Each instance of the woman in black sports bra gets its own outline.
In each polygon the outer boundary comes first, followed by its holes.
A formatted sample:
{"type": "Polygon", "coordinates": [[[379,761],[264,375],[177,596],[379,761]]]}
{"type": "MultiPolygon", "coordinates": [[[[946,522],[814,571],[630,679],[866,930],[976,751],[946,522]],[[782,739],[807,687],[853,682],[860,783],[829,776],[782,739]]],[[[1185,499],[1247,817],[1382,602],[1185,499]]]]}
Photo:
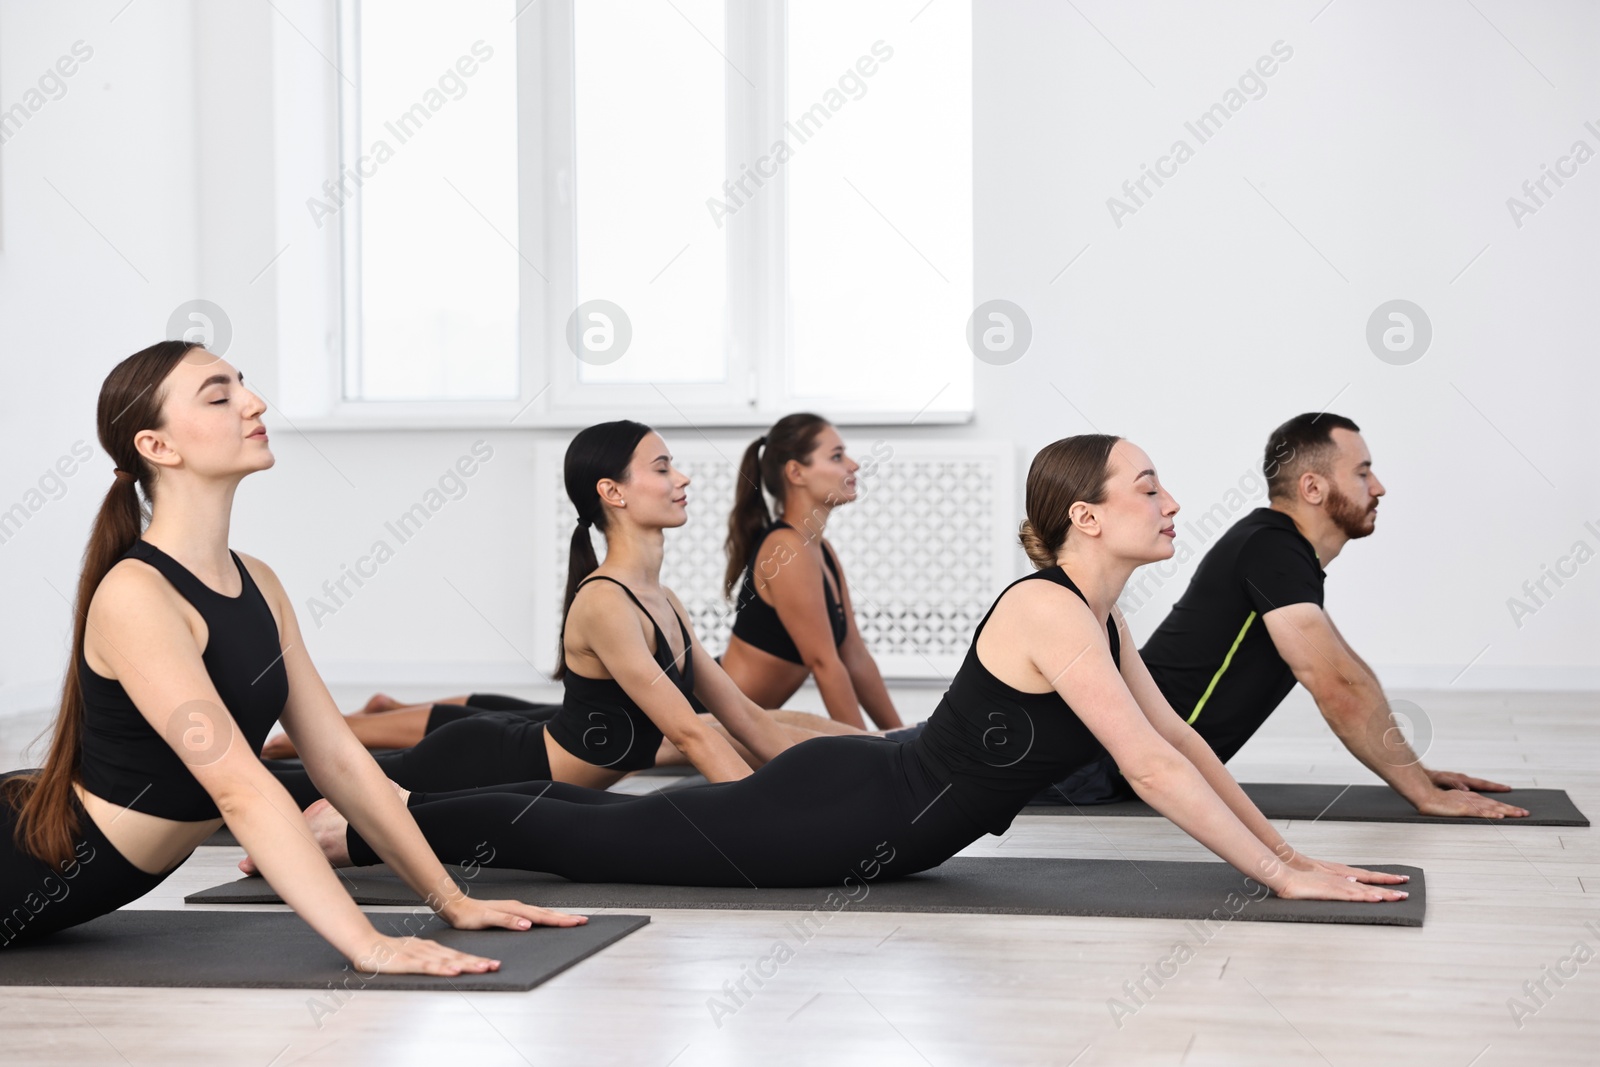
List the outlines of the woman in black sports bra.
{"type": "Polygon", "coordinates": [[[814,678],[830,717],[838,723],[865,729],[862,707],[880,730],[903,725],[877,667],[856,626],[848,586],[823,532],[832,509],[855,499],[857,463],[848,456],[838,430],[816,414],[799,413],[786,416],[747,448],[741,460],[734,507],[729,522],[724,596],[731,595],[738,584],[737,611],[729,644],[719,661],[745,694],[764,708],[780,708],[809,677],[814,678]],[[778,518],[770,517],[763,489],[777,502],[778,518]]]}
{"type": "MultiPolygon", "coordinates": [[[[1157,483],[1151,462],[1138,447],[1114,437],[1087,435],[1056,442],[1037,455],[1029,472],[1022,541],[1037,570],[1004,590],[979,626],[960,669],[920,738],[904,744],[873,736],[822,737],[795,746],[740,781],[686,788],[667,794],[627,796],[541,782],[444,793],[411,793],[406,801],[442,860],[465,859],[485,837],[497,842],[496,865],[551,872],[573,880],[758,887],[839,885],[841,879],[894,878],[936,866],[985,833],[1001,833],[1038,790],[1108,751],[1141,797],[1222,858],[1286,898],[1380,901],[1401,899],[1404,877],[1317,861],[1296,853],[1250,801],[1204,742],[1164,701],[1131,643],[1124,640],[1115,601],[1136,567],[1172,556],[1176,502],[1157,483]]],[[[314,822],[335,865],[372,863],[376,853],[327,809],[314,822]]]]}
{"type": "MultiPolygon", "coordinates": [[[[622,421],[591,426],[575,436],[565,455],[564,481],[581,519],[572,536],[557,677],[564,683],[564,703],[547,719],[501,714],[473,714],[431,730],[415,747],[375,757],[390,779],[408,789],[447,790],[539,779],[604,789],[628,772],[654,766],[664,737],[711,781],[728,781],[750,774],[750,764],[729,742],[730,736],[762,763],[807,734],[780,726],[773,717],[746,698],[705,652],[683,618],[686,613],[676,596],[658,582],[666,530],[687,521],[686,477],[672,467],[663,438],[642,423],[622,421]],[[597,563],[589,527],[599,527],[608,545],[604,566],[597,563]],[[697,715],[696,699],[712,714],[697,715]],[[705,721],[713,716],[727,736],[705,721]]],[[[315,785],[298,766],[268,760],[267,765],[303,807],[321,797],[315,785]]]]}
{"type": "Polygon", "coordinates": [[[298,913],[362,972],[453,974],[496,970],[499,963],[421,939],[381,936],[328,868],[296,807],[261,765],[255,751],[279,717],[304,746],[307,765],[431,907],[457,928],[569,926],[585,920],[514,901],[463,897],[366,751],[352,738],[305,650],[289,597],[268,566],[227,547],[231,505],[240,480],[275,463],[261,418],[266,406],[235,369],[197,344],[167,340],[122,360],[106,378],[98,402],[98,438],[118,469],[95,520],[78,585],[70,661],[46,766],[0,777],[0,945],[32,941],[115,910],[159,885],[223,823],[256,855],[269,882],[298,913]],[[150,509],[144,529],[140,489],[150,509]]]}
{"type": "MultiPolygon", "coordinates": [[[[796,740],[816,732],[848,732],[865,727],[858,701],[882,730],[902,726],[876,664],[857,630],[843,573],[822,533],[831,508],[855,499],[856,462],[847,456],[837,430],[817,415],[797,414],[786,416],[747,449],[741,462],[735,508],[730,518],[725,596],[742,577],[732,641],[718,661],[747,697],[771,712],[796,740]],[[833,722],[809,713],[781,710],[784,703],[814,675],[833,722]],[[769,516],[761,484],[782,504],[780,514],[797,517],[800,527],[769,516]]],[[[476,784],[539,777],[533,733],[560,714],[561,705],[534,703],[503,695],[476,693],[407,706],[378,693],[346,721],[368,747],[401,749],[432,744],[435,733],[449,726],[454,763],[466,773],[479,775],[476,784]],[[491,745],[506,731],[518,741],[498,748],[500,760],[524,768],[512,778],[487,777],[469,770],[475,757],[465,748],[465,738],[491,745]],[[454,728],[459,720],[476,720],[471,731],[454,728]]],[[[656,760],[663,764],[693,763],[672,744],[664,744],[656,760]]],[[[295,754],[286,738],[274,738],[263,751],[264,756],[285,757],[295,754]]],[[[385,754],[378,758],[397,782],[408,783],[392,769],[398,758],[385,754]]],[[[309,804],[316,794],[297,791],[295,779],[285,779],[298,798],[309,804]]],[[[427,780],[460,782],[460,774],[427,780]]]]}

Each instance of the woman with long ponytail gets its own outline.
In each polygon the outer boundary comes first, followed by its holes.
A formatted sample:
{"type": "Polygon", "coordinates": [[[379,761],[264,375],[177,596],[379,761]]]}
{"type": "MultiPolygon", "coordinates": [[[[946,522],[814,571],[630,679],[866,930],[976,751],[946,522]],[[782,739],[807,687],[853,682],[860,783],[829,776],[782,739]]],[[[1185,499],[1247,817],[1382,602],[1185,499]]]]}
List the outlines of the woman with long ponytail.
{"type": "Polygon", "coordinates": [[[865,728],[862,707],[879,730],[903,726],[878,668],[857,627],[848,582],[824,531],[832,509],[855,500],[858,463],[849,456],[838,430],[816,414],[798,413],[785,416],[746,449],[740,462],[735,501],[729,520],[724,595],[731,595],[738,584],[737,614],[722,666],[745,693],[763,707],[780,708],[808,678],[814,678],[830,718],[845,727],[865,728]],[[776,517],[768,512],[766,498],[770,494],[777,507],[776,517]]]}
{"type": "Polygon", "coordinates": [[[456,928],[574,925],[582,919],[512,901],[481,901],[460,894],[369,755],[351,736],[303,647],[290,599],[268,566],[227,547],[234,490],[246,475],[273,466],[260,400],[235,369],[197,344],[167,340],[120,361],[104,381],[98,401],[98,437],[116,469],[92,529],[77,588],[71,652],[45,767],[7,774],[0,783],[0,945],[32,941],[117,909],[158,885],[224,822],[259,857],[266,876],[287,902],[353,964],[390,973],[454,974],[494,970],[499,963],[427,941],[381,936],[329,870],[292,800],[263,767],[255,752],[279,716],[302,744],[308,769],[365,828],[405,881],[456,928]]]}
{"type": "MultiPolygon", "coordinates": [[[[712,782],[734,781],[813,732],[785,726],[746,697],[702,647],[677,596],[660,582],[665,530],[687,522],[687,478],[673,466],[663,437],[639,422],[621,420],[588,427],[575,436],[564,457],[564,482],[578,516],[571,538],[556,675],[564,685],[564,701],[548,716],[471,712],[430,731],[414,746],[376,757],[391,780],[408,789],[447,790],[537,779],[605,789],[629,772],[654,767],[663,751],[678,754],[712,782]],[[603,564],[597,560],[590,531],[598,531],[607,545],[603,564]]],[[[298,767],[270,760],[267,765],[303,807],[321,798],[316,784],[298,767]]]]}

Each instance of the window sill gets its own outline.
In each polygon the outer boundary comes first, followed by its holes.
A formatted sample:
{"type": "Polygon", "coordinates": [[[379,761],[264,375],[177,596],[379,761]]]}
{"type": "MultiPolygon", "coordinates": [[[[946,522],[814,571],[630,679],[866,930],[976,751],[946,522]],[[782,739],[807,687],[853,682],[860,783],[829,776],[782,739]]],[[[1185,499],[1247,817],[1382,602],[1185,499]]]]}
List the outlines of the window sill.
{"type": "MultiPolygon", "coordinates": [[[[446,405],[435,402],[376,402],[368,404],[350,404],[328,414],[295,416],[291,413],[283,416],[293,430],[304,432],[333,432],[488,429],[559,430],[577,429],[610,419],[632,417],[661,429],[706,428],[767,428],[790,411],[686,411],[667,408],[648,410],[537,411],[508,402],[446,405]]],[[[930,411],[919,413],[841,410],[820,412],[836,426],[960,425],[973,423],[974,417],[971,411],[930,411]]]]}

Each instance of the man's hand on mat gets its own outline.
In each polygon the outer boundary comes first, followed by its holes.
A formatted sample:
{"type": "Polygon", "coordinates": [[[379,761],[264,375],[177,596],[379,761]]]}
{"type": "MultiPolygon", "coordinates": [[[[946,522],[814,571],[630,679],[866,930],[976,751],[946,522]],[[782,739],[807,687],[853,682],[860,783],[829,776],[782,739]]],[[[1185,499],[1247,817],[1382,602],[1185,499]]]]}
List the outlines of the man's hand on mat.
{"type": "Polygon", "coordinates": [[[1431,781],[1440,789],[1474,790],[1481,792],[1507,792],[1512,790],[1510,786],[1456,772],[1431,770],[1427,772],[1431,781]]]}
{"type": "Polygon", "coordinates": [[[1451,787],[1436,789],[1433,794],[1419,803],[1413,802],[1419,813],[1432,816],[1489,818],[1526,817],[1531,813],[1526,809],[1501,802],[1464,789],[1451,787]]]}
{"type": "Polygon", "coordinates": [[[390,937],[380,935],[364,952],[350,956],[350,963],[365,977],[376,973],[448,975],[491,972],[500,969],[501,961],[469,954],[419,937],[390,937]]]}
{"type": "Polygon", "coordinates": [[[478,929],[501,928],[521,930],[537,925],[546,926],[568,927],[587,923],[587,916],[570,914],[509,899],[486,900],[464,897],[440,909],[438,914],[457,929],[478,929]]]}

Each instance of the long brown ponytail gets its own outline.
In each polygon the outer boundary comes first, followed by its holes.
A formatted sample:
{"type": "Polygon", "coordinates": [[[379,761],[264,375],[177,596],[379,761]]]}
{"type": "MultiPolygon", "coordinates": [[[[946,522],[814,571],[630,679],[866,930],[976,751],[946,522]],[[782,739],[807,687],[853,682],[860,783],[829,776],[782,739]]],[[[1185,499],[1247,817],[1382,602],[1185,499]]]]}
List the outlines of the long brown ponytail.
{"type": "MultiPolygon", "coordinates": [[[[605,531],[607,513],[599,498],[596,483],[603,478],[626,483],[633,454],[641,440],[651,432],[651,427],[631,420],[619,420],[588,427],[579,432],[568,446],[564,459],[563,479],[566,491],[577,512],[577,524],[570,539],[568,575],[562,609],[563,625],[580,583],[599,566],[590,533],[591,526],[605,531]]],[[[552,677],[560,681],[566,675],[564,649],[558,641],[557,665],[552,677]]]]}
{"type": "Polygon", "coordinates": [[[74,611],[72,644],[47,761],[40,771],[13,776],[0,783],[0,798],[18,812],[14,840],[17,847],[60,870],[72,859],[79,826],[72,786],[80,777],[83,705],[77,666],[82,657],[89,605],[101,581],[140,535],[148,514],[138,495],[142,489],[145,503],[151,501],[154,475],[133,444],[138,431],[162,428],[163,381],[190,350],[203,346],[189,342],[165,340],[122,360],[107,376],[98,397],[97,430],[101,446],[114,461],[117,472],[97,514],[83,558],[74,611]]]}
{"type": "Polygon", "coordinates": [[[820,416],[809,413],[794,413],[781,418],[767,433],[747,447],[740,462],[736,482],[735,502],[729,518],[729,530],[725,545],[728,561],[724,582],[724,597],[730,596],[747,565],[762,532],[772,520],[763,493],[764,488],[780,505],[786,494],[785,467],[791,459],[808,466],[820,432],[830,424],[820,416]]]}

